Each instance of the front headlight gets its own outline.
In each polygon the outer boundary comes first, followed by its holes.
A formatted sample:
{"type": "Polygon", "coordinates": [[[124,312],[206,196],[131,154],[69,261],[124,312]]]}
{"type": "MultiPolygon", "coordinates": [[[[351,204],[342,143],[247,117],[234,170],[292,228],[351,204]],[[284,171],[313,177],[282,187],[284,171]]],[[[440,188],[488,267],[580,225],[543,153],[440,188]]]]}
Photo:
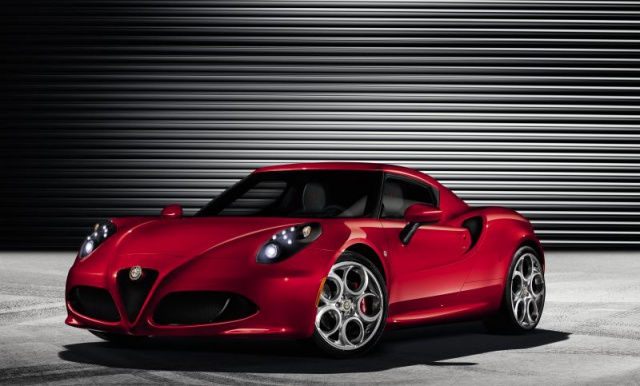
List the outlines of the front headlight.
{"type": "Polygon", "coordinates": [[[82,245],[79,252],[78,256],[81,260],[86,257],[90,254],[102,243],[108,238],[116,232],[117,228],[115,224],[109,221],[105,221],[97,223],[94,227],[93,231],[85,240],[82,245]]]}
{"type": "Polygon", "coordinates": [[[258,263],[269,264],[279,262],[292,256],[300,251],[319,237],[321,233],[321,226],[317,223],[308,223],[295,226],[289,227],[274,234],[260,249],[257,255],[256,259],[258,263]]]}

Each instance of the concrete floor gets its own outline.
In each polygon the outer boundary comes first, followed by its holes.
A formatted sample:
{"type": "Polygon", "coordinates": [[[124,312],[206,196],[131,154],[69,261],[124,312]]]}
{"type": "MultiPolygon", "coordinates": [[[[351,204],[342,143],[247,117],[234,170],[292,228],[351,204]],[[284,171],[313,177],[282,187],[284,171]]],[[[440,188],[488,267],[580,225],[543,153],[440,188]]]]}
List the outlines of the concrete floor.
{"type": "Polygon", "coordinates": [[[538,331],[523,337],[487,335],[479,322],[387,332],[378,349],[365,358],[339,361],[321,358],[306,346],[297,342],[199,339],[149,339],[134,350],[109,346],[87,332],[64,325],[63,291],[66,274],[75,253],[0,253],[0,384],[176,383],[197,384],[324,384],[328,383],[369,384],[554,384],[640,384],[640,252],[584,253],[551,252],[547,259],[547,302],[538,331]]]}

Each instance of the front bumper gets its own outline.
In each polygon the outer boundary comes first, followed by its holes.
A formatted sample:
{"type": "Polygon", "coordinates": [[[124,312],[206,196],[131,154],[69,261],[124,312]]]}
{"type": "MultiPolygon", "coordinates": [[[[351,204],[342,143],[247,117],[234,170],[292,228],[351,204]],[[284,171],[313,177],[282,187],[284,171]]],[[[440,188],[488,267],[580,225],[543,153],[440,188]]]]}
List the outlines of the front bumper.
{"type": "Polygon", "coordinates": [[[191,258],[153,254],[122,255],[111,258],[105,255],[109,251],[103,251],[101,256],[97,252],[83,260],[77,260],[68,275],[66,290],[66,301],[68,316],[65,322],[71,326],[101,331],[146,336],[251,336],[256,335],[273,337],[304,338],[312,336],[315,316],[315,304],[322,280],[327,275],[337,252],[307,248],[295,256],[279,263],[266,265],[256,263],[254,258],[191,258]],[[239,319],[211,323],[182,325],[163,325],[154,320],[154,314],[161,300],[171,293],[216,291],[236,294],[250,300],[258,309],[253,314],[239,319]],[[109,291],[119,315],[119,320],[111,322],[90,317],[74,309],[70,297],[71,291],[80,286],[94,287],[109,291]],[[128,314],[121,288],[118,284],[118,273],[134,266],[140,266],[145,269],[157,271],[157,276],[148,293],[141,301],[141,306],[135,315],[128,314]]]}

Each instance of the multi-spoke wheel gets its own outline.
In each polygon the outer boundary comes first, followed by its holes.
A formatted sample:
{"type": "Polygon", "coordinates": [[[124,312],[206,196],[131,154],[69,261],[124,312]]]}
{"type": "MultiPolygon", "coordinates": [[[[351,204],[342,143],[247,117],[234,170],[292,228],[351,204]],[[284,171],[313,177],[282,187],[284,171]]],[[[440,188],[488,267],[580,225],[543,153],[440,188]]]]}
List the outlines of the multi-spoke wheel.
{"type": "Polygon", "coordinates": [[[525,246],[520,248],[513,257],[508,276],[501,308],[498,314],[495,318],[486,321],[486,325],[492,330],[498,332],[521,333],[534,329],[539,322],[544,305],[546,290],[543,270],[539,257],[534,249],[525,246]]]}
{"type": "Polygon", "coordinates": [[[378,341],[386,324],[387,310],[387,293],[384,281],[379,271],[370,261],[355,253],[349,253],[343,255],[333,267],[324,282],[317,308],[315,323],[314,340],[319,347],[329,354],[338,357],[350,357],[363,354],[371,349],[378,341]]]}

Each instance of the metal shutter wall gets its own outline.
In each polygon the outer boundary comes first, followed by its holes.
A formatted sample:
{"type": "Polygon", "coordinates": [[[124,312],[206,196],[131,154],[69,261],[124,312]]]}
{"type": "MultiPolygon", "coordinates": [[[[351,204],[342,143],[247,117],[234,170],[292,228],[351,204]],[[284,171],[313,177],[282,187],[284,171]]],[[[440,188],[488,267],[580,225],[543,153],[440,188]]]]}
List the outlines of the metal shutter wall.
{"type": "Polygon", "coordinates": [[[2,247],[76,247],[94,221],[107,217],[157,214],[166,203],[181,203],[189,214],[254,168],[278,163],[337,160],[381,162],[409,166],[433,175],[473,205],[504,205],[529,216],[546,247],[635,246],[640,244],[639,80],[640,3],[631,1],[183,1],[73,0],[67,1],[16,1],[3,12],[7,31],[5,91],[12,96],[5,104],[7,118],[2,136],[3,180],[2,247]]]}

